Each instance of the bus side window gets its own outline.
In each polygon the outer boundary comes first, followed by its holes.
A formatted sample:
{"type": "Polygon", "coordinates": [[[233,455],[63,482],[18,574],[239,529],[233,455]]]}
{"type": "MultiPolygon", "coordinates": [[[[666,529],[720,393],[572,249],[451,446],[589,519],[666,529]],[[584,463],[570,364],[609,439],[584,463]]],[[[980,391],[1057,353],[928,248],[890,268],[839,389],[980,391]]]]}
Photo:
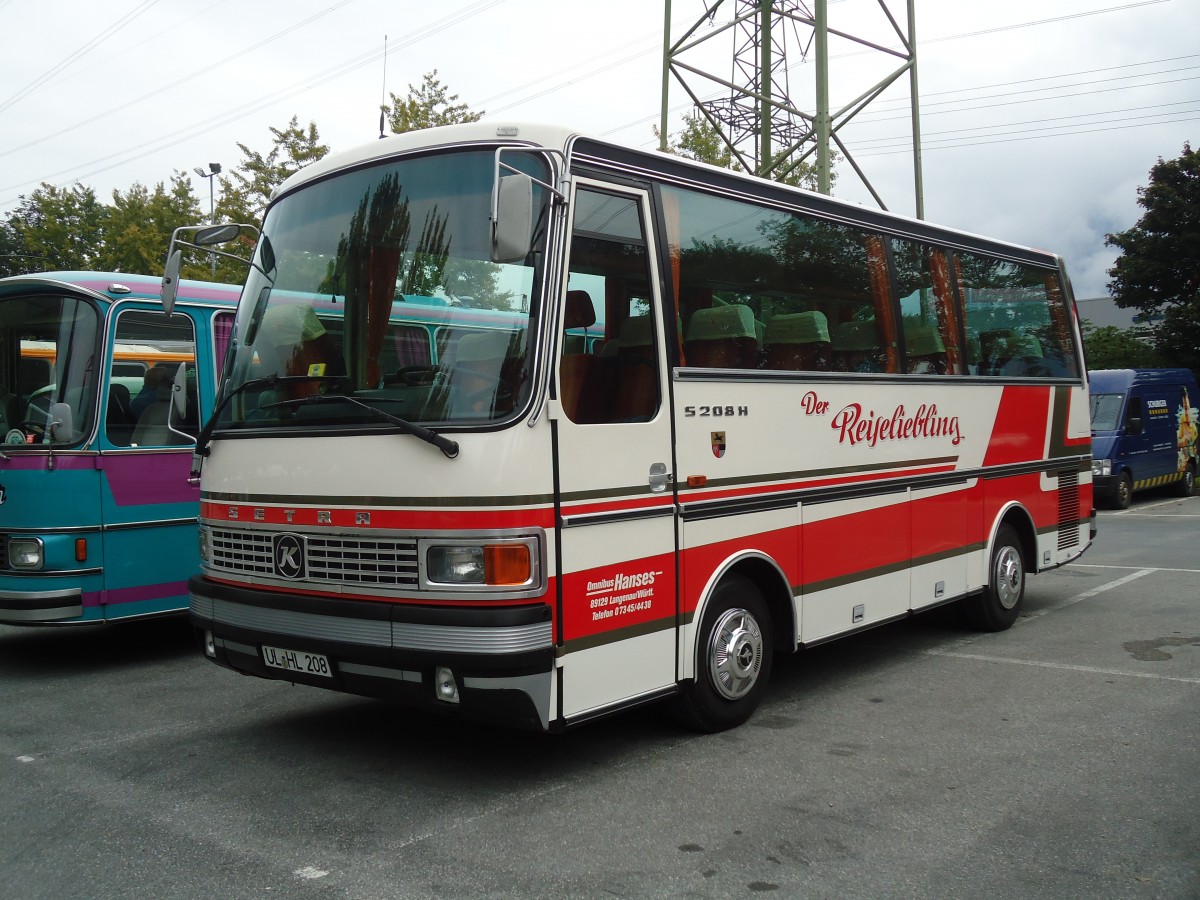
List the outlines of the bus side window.
{"type": "Polygon", "coordinates": [[[904,371],[911,374],[960,374],[964,371],[956,300],[944,251],[928,245],[905,239],[893,238],[891,243],[896,292],[900,308],[905,348],[904,371]]]}
{"type": "Polygon", "coordinates": [[[586,424],[650,421],[660,406],[658,356],[650,290],[650,274],[639,204],[634,199],[583,189],[576,192],[576,208],[567,291],[564,299],[562,349],[559,365],[559,392],[565,414],[575,423],[586,424]],[[586,352],[591,327],[599,330],[602,321],[606,340],[600,354],[586,352]],[[572,339],[582,331],[583,345],[572,339]],[[596,306],[602,297],[603,316],[596,306]]]}
{"type": "Polygon", "coordinates": [[[127,355],[137,352],[143,359],[146,374],[140,378],[117,374],[120,370],[114,365],[109,377],[105,429],[109,442],[116,446],[157,446],[185,444],[187,439],[169,428],[172,384],[182,364],[189,377],[185,380],[190,421],[177,421],[174,426],[194,432],[198,429],[198,398],[196,391],[195,335],[191,319],[185,315],[167,316],[160,311],[142,310],[127,310],[119,313],[114,334],[114,355],[127,355]]]}
{"type": "Polygon", "coordinates": [[[1008,378],[1062,377],[1076,374],[1077,370],[1064,301],[1056,272],[1016,262],[959,251],[955,256],[959,285],[965,301],[967,334],[978,333],[980,358],[979,374],[1008,378]]]}

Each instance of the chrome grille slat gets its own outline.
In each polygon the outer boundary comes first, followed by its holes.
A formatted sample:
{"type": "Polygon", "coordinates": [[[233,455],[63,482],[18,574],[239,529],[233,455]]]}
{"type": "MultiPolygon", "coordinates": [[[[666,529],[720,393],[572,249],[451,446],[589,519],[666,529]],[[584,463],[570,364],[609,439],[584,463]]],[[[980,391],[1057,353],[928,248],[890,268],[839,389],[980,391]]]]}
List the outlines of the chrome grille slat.
{"type": "MultiPolygon", "coordinates": [[[[350,535],[305,535],[307,580],[320,583],[415,590],[419,584],[417,544],[413,538],[368,538],[350,535]]],[[[210,565],[214,570],[231,573],[273,575],[272,532],[214,527],[210,529],[210,565]]]]}

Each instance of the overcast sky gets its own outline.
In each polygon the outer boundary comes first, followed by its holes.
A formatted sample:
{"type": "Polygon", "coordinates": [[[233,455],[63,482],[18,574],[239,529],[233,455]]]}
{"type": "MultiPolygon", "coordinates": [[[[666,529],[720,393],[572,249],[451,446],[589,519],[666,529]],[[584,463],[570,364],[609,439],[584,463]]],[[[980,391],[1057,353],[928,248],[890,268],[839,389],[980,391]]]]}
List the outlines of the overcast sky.
{"type": "MultiPolygon", "coordinates": [[[[0,32],[7,37],[0,59],[0,214],[6,214],[41,183],[89,185],[108,203],[112,190],[168,182],[173,172],[219,162],[228,170],[242,161],[238,141],[264,153],[270,146],[269,126],[284,127],[292,116],[316,123],[322,140],[335,151],[378,138],[378,107],[386,92],[403,96],[430,71],[486,120],[552,121],[629,145],[653,148],[661,101],[664,4],[659,0],[442,0],[300,0],[266,3],[219,0],[0,0],[0,32]]],[[[1140,214],[1136,196],[1157,158],[1178,158],[1186,140],[1200,146],[1200,0],[915,0],[927,220],[1064,254],[1080,299],[1104,295],[1114,254],[1103,245],[1104,234],[1133,226],[1140,214]]],[[[844,141],[890,210],[915,214],[907,78],[903,78],[842,131],[844,141]]],[[[894,59],[834,37],[830,43],[831,106],[837,110],[898,65],[894,59]]],[[[896,47],[878,0],[829,0],[829,27],[896,47]]],[[[792,103],[808,113],[814,109],[813,66],[791,40],[787,58],[792,103]]],[[[733,69],[734,31],[708,41],[687,60],[728,79],[733,69]]],[[[873,206],[875,202],[849,165],[840,165],[834,195],[873,206]]],[[[705,0],[672,0],[674,39],[703,18],[705,0]]],[[[691,108],[684,89],[672,80],[670,131],[691,108]]],[[[726,0],[698,36],[728,21],[739,4],[726,0]]],[[[903,28],[904,0],[883,0],[903,28]]],[[[204,208],[209,185],[193,175],[204,208]]]]}

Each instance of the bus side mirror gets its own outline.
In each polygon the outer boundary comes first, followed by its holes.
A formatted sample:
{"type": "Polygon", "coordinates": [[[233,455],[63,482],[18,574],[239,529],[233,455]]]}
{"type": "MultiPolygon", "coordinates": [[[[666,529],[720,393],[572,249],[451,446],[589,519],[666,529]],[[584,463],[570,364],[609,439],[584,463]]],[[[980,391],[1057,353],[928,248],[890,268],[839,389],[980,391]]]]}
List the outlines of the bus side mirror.
{"type": "Polygon", "coordinates": [[[171,401],[174,413],[181,419],[185,419],[187,414],[186,377],[186,363],[181,363],[178,368],[173,379],[171,390],[171,401]]]}
{"type": "Polygon", "coordinates": [[[167,424],[168,431],[175,436],[171,440],[172,444],[190,443],[196,441],[195,427],[189,415],[189,401],[187,388],[188,374],[188,363],[180,363],[171,384],[170,401],[167,424]]]}
{"type": "Polygon", "coordinates": [[[524,173],[513,173],[496,179],[493,191],[491,260],[498,263],[509,262],[519,262],[525,259],[531,249],[533,218],[533,179],[524,173]]]}
{"type": "Polygon", "coordinates": [[[169,255],[163,276],[160,297],[165,313],[170,317],[178,292],[178,285],[180,276],[182,249],[175,248],[169,255]]]}
{"type": "Polygon", "coordinates": [[[1125,433],[1131,435],[1142,434],[1143,426],[1142,418],[1134,416],[1129,419],[1126,426],[1125,433]]]}
{"type": "Polygon", "coordinates": [[[66,443],[74,440],[75,436],[73,425],[73,413],[69,403],[57,402],[50,404],[48,412],[48,421],[46,433],[49,443],[66,443]]]}

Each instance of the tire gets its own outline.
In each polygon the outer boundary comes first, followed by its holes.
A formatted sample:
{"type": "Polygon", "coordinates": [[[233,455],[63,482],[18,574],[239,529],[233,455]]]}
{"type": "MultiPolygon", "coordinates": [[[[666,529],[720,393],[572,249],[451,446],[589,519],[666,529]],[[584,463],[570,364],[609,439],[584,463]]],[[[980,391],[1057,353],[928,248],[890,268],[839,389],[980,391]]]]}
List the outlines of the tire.
{"type": "Polygon", "coordinates": [[[700,732],[711,733],[735,727],[748,720],[763,699],[773,662],[773,636],[770,617],[764,600],[755,585],[743,576],[729,575],[718,585],[704,615],[699,633],[695,679],[683,686],[674,703],[674,714],[684,725],[700,732]]]}
{"type": "Polygon", "coordinates": [[[1127,509],[1130,507],[1132,498],[1132,481],[1130,472],[1126,471],[1121,473],[1116,484],[1112,502],[1114,507],[1118,509],[1127,509]]]}
{"type": "Polygon", "coordinates": [[[1189,463],[1183,474],[1183,476],[1176,484],[1176,492],[1179,496],[1186,497],[1192,496],[1195,489],[1195,467],[1194,463],[1189,463]]]}
{"type": "Polygon", "coordinates": [[[964,611],[970,625],[981,630],[996,632],[1008,629],[1019,616],[1023,600],[1026,576],[1025,566],[1017,533],[1012,526],[1003,523],[998,530],[992,552],[988,570],[988,582],[981,593],[965,600],[964,611]]]}

